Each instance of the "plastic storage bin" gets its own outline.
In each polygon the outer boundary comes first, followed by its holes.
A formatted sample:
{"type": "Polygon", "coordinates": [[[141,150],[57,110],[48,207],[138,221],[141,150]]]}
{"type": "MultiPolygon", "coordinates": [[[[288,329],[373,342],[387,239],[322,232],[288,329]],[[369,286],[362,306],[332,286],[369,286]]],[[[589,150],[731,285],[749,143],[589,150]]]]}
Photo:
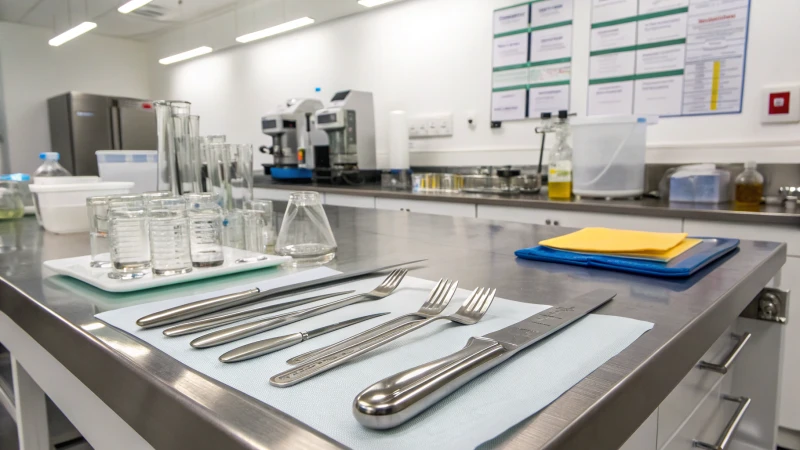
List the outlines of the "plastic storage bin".
{"type": "Polygon", "coordinates": [[[588,117],[571,119],[570,123],[573,142],[573,194],[581,196],[606,198],[609,197],[634,197],[644,194],[647,118],[632,116],[608,116],[606,117],[588,117]]]}
{"type": "Polygon", "coordinates": [[[136,183],[131,193],[144,193],[158,190],[158,152],[154,150],[101,150],[95,152],[98,164],[99,175],[102,180],[108,182],[132,182],[136,183]]]}
{"type": "Polygon", "coordinates": [[[97,182],[95,183],[71,184],[43,184],[35,183],[30,186],[30,190],[37,195],[39,210],[44,228],[48,231],[59,234],[85,232],[89,231],[88,215],[86,209],[86,198],[93,196],[99,196],[129,193],[134,186],[134,182],[97,182]]]}
{"type": "Polygon", "coordinates": [[[670,202],[715,203],[722,203],[730,201],[730,190],[731,173],[725,170],[718,169],[712,164],[702,164],[696,165],[679,167],[670,177],[670,189],[669,196],[670,202]]]}

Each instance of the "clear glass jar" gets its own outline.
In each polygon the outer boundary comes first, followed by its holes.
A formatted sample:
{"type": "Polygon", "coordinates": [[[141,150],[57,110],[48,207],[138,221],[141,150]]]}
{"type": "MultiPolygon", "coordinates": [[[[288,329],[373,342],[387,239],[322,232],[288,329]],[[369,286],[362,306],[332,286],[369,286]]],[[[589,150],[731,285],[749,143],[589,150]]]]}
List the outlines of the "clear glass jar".
{"type": "Polygon", "coordinates": [[[195,193],[183,195],[187,202],[187,210],[190,227],[190,243],[192,266],[197,267],[210,267],[222,265],[224,261],[224,254],[222,244],[222,233],[223,211],[219,203],[219,196],[212,193],[195,193]]]}
{"type": "Polygon", "coordinates": [[[147,210],[152,269],[154,274],[165,276],[187,273],[192,271],[192,264],[190,246],[190,229],[186,206],[186,199],[178,197],[174,198],[163,198],[150,200],[147,210]]]}
{"type": "Polygon", "coordinates": [[[760,205],[763,196],[764,178],[756,169],[757,165],[756,162],[750,161],[744,164],[745,170],[736,177],[735,182],[735,203],[742,205],[760,205]]]}
{"type": "Polygon", "coordinates": [[[96,196],[87,198],[86,203],[89,222],[90,249],[91,253],[90,267],[99,268],[110,268],[111,266],[108,233],[108,208],[109,200],[107,196],[96,196]]]}
{"type": "Polygon", "coordinates": [[[277,254],[293,257],[293,266],[324,264],[334,259],[337,245],[325,212],[322,206],[320,194],[312,191],[292,192],[289,197],[289,201],[277,240],[275,249],[277,254]]]}
{"type": "Polygon", "coordinates": [[[126,280],[141,278],[146,275],[150,268],[150,260],[149,241],[146,229],[146,211],[140,200],[137,205],[134,201],[129,204],[116,203],[112,200],[109,204],[109,226],[110,252],[113,271],[107,275],[111,278],[126,280]]]}
{"type": "MultiPolygon", "coordinates": [[[[257,230],[263,235],[264,248],[262,252],[267,253],[274,252],[274,248],[277,237],[275,226],[275,220],[273,202],[269,200],[249,200],[244,203],[245,211],[250,210],[258,211],[262,215],[263,226],[261,230],[257,230]]],[[[245,220],[245,234],[254,233],[255,230],[250,229],[245,220]]]]}
{"type": "Polygon", "coordinates": [[[21,191],[17,181],[0,181],[0,220],[18,219],[24,216],[24,208],[21,191]]]}

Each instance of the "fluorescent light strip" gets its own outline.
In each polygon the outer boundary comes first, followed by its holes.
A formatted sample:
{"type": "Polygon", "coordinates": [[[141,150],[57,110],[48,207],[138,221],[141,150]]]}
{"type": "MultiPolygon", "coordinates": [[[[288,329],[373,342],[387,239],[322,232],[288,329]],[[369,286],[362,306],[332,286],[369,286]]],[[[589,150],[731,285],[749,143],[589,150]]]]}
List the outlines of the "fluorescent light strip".
{"type": "Polygon", "coordinates": [[[54,46],[59,46],[70,40],[75,38],[97,27],[97,24],[92,22],[84,22],[80,24],[49,40],[49,45],[54,46]]]}
{"type": "Polygon", "coordinates": [[[363,6],[368,7],[372,7],[380,5],[394,1],[395,0],[359,0],[358,3],[363,6]]]}
{"type": "Polygon", "coordinates": [[[185,60],[195,57],[210,53],[213,49],[207,46],[202,46],[191,50],[167,57],[158,60],[160,64],[166,65],[185,60]]]}
{"type": "Polygon", "coordinates": [[[154,0],[131,0],[118,8],[118,11],[123,14],[127,14],[153,1],[154,0]]]}
{"type": "Polygon", "coordinates": [[[282,33],[308,25],[312,24],[316,21],[309,17],[304,17],[299,19],[298,19],[258,31],[250,33],[237,37],[236,40],[241,43],[245,43],[282,33]]]}

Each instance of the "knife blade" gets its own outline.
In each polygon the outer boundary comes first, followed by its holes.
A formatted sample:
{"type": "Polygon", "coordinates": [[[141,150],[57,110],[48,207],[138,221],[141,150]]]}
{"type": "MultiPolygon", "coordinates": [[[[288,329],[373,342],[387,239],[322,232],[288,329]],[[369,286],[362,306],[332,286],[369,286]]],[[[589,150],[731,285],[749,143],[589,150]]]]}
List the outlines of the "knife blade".
{"type": "Polygon", "coordinates": [[[314,296],[288,302],[273,305],[269,305],[241,311],[229,312],[222,313],[203,318],[181,323],[166,329],[162,333],[168,337],[175,337],[202,331],[233,323],[255,317],[287,309],[332,297],[354,293],[354,290],[333,293],[314,296]]]}
{"type": "Polygon", "coordinates": [[[262,340],[245,345],[232,350],[225,353],[219,357],[220,362],[231,363],[247,360],[289,347],[313,338],[374,318],[389,314],[389,312],[385,312],[359,317],[312,330],[262,340]]]}
{"type": "Polygon", "coordinates": [[[617,293],[607,290],[595,290],[561,305],[552,307],[515,324],[481,337],[472,337],[463,349],[451,355],[396,374],[374,384],[363,391],[354,399],[353,413],[357,421],[365,427],[375,429],[389,429],[405,423],[476,377],[501,363],[520,351],[562,330],[610,301],[617,293]]]}
{"type": "Polygon", "coordinates": [[[315,288],[351,279],[396,267],[426,261],[425,259],[406,262],[341,274],[262,291],[256,288],[236,293],[193,302],[154,313],[140,318],[136,322],[141,328],[151,328],[171,324],[227,309],[264,300],[270,301],[282,296],[312,288],[315,288]]]}

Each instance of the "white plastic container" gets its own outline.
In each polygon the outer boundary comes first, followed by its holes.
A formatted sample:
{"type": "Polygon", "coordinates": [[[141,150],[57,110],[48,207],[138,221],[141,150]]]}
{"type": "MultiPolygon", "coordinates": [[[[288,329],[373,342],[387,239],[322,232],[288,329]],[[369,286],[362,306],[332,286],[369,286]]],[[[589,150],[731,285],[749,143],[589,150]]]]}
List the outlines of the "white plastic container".
{"type": "Polygon", "coordinates": [[[605,198],[641,196],[644,192],[645,172],[646,130],[648,121],[646,117],[626,116],[571,118],[570,123],[573,142],[573,194],[580,196],[605,198]]]}
{"type": "Polygon", "coordinates": [[[30,190],[37,195],[39,210],[41,214],[42,224],[47,231],[60,234],[83,232],[89,232],[88,216],[86,208],[86,198],[94,196],[121,194],[129,193],[134,186],[134,182],[96,182],[94,183],[72,184],[45,184],[35,183],[30,186],[30,190]]]}
{"type": "Polygon", "coordinates": [[[158,190],[158,152],[154,150],[101,150],[96,152],[99,174],[104,182],[119,182],[123,181],[136,183],[131,193],[144,193],[158,190]]]}

